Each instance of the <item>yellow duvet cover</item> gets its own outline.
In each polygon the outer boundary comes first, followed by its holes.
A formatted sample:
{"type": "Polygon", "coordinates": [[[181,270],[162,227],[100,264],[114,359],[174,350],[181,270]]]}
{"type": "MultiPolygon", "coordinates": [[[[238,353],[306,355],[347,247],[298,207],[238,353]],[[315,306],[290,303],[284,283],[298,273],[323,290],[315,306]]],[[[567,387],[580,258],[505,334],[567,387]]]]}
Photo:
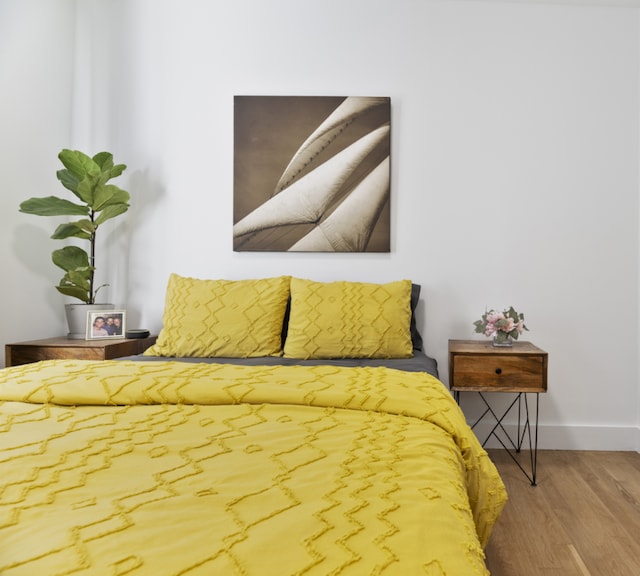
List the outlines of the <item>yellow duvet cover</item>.
{"type": "Polygon", "coordinates": [[[374,574],[469,576],[487,574],[482,551],[507,497],[501,480],[444,385],[430,375],[382,368],[251,366],[132,361],[93,362],[57,360],[0,370],[0,575],[32,575],[283,575],[374,574]]]}

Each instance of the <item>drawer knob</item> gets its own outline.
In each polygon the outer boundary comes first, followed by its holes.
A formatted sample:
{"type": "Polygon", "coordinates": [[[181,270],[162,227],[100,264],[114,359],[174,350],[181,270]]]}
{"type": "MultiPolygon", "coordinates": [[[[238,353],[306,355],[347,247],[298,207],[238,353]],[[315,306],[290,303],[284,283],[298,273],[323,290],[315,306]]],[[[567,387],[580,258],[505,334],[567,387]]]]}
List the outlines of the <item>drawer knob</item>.
{"type": "Polygon", "coordinates": [[[495,371],[496,374],[500,375],[502,373],[502,369],[500,368],[496,368],[495,371]]]}

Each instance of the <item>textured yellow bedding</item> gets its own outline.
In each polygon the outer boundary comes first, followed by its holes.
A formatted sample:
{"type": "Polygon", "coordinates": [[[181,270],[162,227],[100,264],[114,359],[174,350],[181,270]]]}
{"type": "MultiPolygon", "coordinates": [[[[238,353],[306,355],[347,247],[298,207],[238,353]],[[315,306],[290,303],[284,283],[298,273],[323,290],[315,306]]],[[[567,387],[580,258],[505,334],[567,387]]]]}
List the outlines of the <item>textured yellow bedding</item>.
{"type": "Polygon", "coordinates": [[[127,361],[49,361],[0,370],[0,575],[40,574],[229,575],[421,574],[459,576],[487,574],[482,552],[507,497],[497,471],[469,429],[451,395],[439,381],[426,374],[376,368],[253,366],[127,361]]]}

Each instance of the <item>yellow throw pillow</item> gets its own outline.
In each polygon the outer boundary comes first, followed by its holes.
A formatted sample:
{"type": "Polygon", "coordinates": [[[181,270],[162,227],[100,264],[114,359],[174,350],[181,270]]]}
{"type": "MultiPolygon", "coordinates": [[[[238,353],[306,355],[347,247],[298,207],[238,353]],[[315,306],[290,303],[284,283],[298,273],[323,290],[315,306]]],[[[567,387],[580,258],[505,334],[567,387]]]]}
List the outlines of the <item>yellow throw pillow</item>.
{"type": "Polygon", "coordinates": [[[289,296],[290,276],[264,279],[231,281],[225,280],[204,280],[182,277],[172,273],[168,282],[162,329],[156,343],[144,353],[150,356],[190,357],[253,357],[282,355],[282,334],[283,322],[289,296]]]}
{"type": "Polygon", "coordinates": [[[411,281],[405,280],[382,284],[343,282],[323,283],[291,278],[291,309],[284,351],[285,357],[302,358],[404,358],[413,356],[413,349],[410,331],[411,309],[411,281]]]}

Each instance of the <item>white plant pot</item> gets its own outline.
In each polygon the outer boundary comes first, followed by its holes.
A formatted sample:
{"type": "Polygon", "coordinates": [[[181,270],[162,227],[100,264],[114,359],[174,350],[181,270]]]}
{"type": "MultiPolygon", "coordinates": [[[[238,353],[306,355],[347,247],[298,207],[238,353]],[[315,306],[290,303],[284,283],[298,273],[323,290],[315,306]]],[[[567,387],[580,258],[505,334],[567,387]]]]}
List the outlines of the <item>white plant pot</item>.
{"type": "Polygon", "coordinates": [[[69,331],[67,337],[71,339],[86,339],[87,323],[87,313],[92,312],[106,310],[114,310],[115,304],[65,304],[65,310],[69,331]]]}

